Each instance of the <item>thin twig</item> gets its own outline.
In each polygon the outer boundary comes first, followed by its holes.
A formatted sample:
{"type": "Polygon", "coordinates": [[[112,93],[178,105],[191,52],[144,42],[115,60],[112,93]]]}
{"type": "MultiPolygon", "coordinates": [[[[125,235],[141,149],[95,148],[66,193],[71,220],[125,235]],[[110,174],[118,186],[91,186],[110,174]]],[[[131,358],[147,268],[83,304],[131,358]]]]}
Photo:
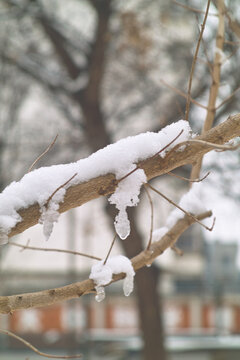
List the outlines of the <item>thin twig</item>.
{"type": "Polygon", "coordinates": [[[116,233],[113,239],[110,247],[106,257],[104,261],[103,265],[105,265],[109,257],[114,244],[117,237],[117,235],[116,233]]]}
{"type": "Polygon", "coordinates": [[[38,157],[32,164],[29,168],[28,171],[28,173],[32,171],[32,169],[36,164],[46,153],[50,151],[50,150],[54,145],[58,137],[58,133],[56,136],[49,146],[45,149],[43,153],[38,156],[38,157]]]}
{"type": "MultiPolygon", "coordinates": [[[[183,97],[187,99],[188,97],[188,95],[182,91],[171,85],[166,82],[165,80],[161,79],[160,78],[160,82],[176,93],[183,97]]],[[[190,101],[199,107],[203,108],[203,109],[207,110],[207,106],[203,105],[192,98],[190,96],[190,101]]]]}
{"type": "MultiPolygon", "coordinates": [[[[33,308],[56,304],[57,303],[75,298],[78,298],[82,296],[93,292],[94,288],[94,283],[90,278],[83,281],[70,284],[62,287],[30,293],[25,293],[6,296],[0,296],[0,314],[7,314],[12,313],[17,310],[33,308]]],[[[191,224],[195,223],[195,219],[186,215],[184,217],[178,220],[168,232],[159,239],[151,244],[151,251],[145,250],[139,253],[131,259],[134,271],[137,271],[153,261],[159,256],[168,248],[173,246],[181,235],[191,224]]],[[[212,215],[212,211],[208,211],[196,216],[197,219],[201,220],[212,215]]],[[[125,274],[124,273],[113,275],[112,283],[124,278],[125,274]]]]}
{"type": "MultiPolygon", "coordinates": [[[[156,153],[152,156],[149,158],[152,159],[156,158],[159,154],[165,150],[170,146],[180,137],[183,132],[183,130],[181,130],[177,136],[166,145],[162,148],[156,153]]],[[[129,176],[136,171],[136,170],[141,169],[141,164],[140,162],[137,166],[136,164],[136,168],[132,170],[121,178],[116,181],[119,182],[123,180],[129,176]]]]}
{"type": "Polygon", "coordinates": [[[185,142],[188,143],[193,143],[205,145],[209,147],[212,147],[213,149],[217,149],[225,151],[230,150],[232,151],[237,149],[240,148],[240,144],[234,145],[220,145],[213,143],[201,140],[196,140],[192,139],[185,142]]]}
{"type": "Polygon", "coordinates": [[[32,344],[25,340],[21,337],[10,331],[6,330],[0,329],[0,333],[7,335],[16,339],[24,344],[25,346],[29,348],[36,353],[41,356],[44,357],[56,359],[74,359],[81,358],[82,356],[82,354],[66,356],[54,355],[48,354],[40,351],[34,346],[32,344]]]}
{"type": "MultiPolygon", "coordinates": [[[[202,134],[211,129],[215,117],[216,111],[216,102],[218,94],[220,83],[221,67],[222,63],[221,58],[221,51],[223,51],[224,39],[224,17],[225,11],[224,0],[218,0],[217,4],[218,10],[218,27],[216,37],[216,47],[217,51],[215,53],[213,64],[212,78],[212,82],[211,86],[208,100],[207,113],[203,127],[202,134]]],[[[191,177],[192,178],[200,177],[199,176],[201,170],[202,162],[202,157],[200,157],[192,168],[191,177]]]]}
{"type": "Polygon", "coordinates": [[[182,256],[183,256],[183,251],[174,245],[170,247],[172,248],[171,249],[176,252],[177,255],[182,256]]]}
{"type": "Polygon", "coordinates": [[[210,0],[208,0],[207,7],[205,12],[204,19],[202,24],[201,29],[198,40],[194,56],[191,68],[190,74],[188,87],[187,98],[185,114],[185,119],[188,120],[190,107],[191,97],[191,92],[193,76],[194,72],[200,45],[203,35],[204,30],[208,15],[210,4],[210,0]]]}
{"type": "Polygon", "coordinates": [[[145,184],[145,185],[152,189],[152,190],[158,194],[170,203],[176,207],[184,213],[192,218],[198,223],[203,226],[206,230],[211,231],[212,231],[215,224],[215,218],[213,219],[213,223],[211,227],[209,227],[204,224],[200,221],[193,215],[181,207],[170,199],[165,195],[158,190],[156,189],[148,183],[145,184]]]}
{"type": "Polygon", "coordinates": [[[47,201],[45,207],[46,205],[46,209],[48,207],[49,203],[55,194],[62,188],[66,185],[75,177],[76,177],[77,173],[74,174],[74,175],[63,184],[58,187],[50,196],[47,201]]]}
{"type": "Polygon", "coordinates": [[[240,85],[238,88],[233,91],[231,95],[230,95],[217,106],[216,109],[217,110],[220,108],[227,102],[239,91],[240,87],[240,85]]]}
{"type": "Polygon", "coordinates": [[[22,248],[21,252],[22,251],[27,250],[32,250],[50,252],[56,252],[65,253],[69,254],[82,256],[85,257],[96,260],[101,260],[101,258],[90,255],[83,253],[69,250],[50,248],[45,248],[29,246],[28,244],[26,245],[20,244],[10,241],[9,240],[8,244],[22,248]]]}
{"type": "MultiPolygon", "coordinates": [[[[207,63],[209,71],[211,75],[211,78],[213,78],[213,68],[212,63],[209,57],[207,47],[205,42],[202,36],[202,41],[201,41],[203,46],[203,50],[206,58],[206,60],[205,62],[207,63]]],[[[199,27],[199,35],[201,31],[201,30],[199,27]]],[[[204,59],[200,59],[198,56],[198,60],[202,60],[204,59]]]]}
{"type": "Polygon", "coordinates": [[[144,183],[144,188],[146,192],[150,205],[151,211],[151,219],[150,232],[149,241],[147,246],[147,250],[149,250],[151,246],[152,242],[153,225],[153,216],[154,212],[153,208],[153,204],[151,196],[147,188],[144,183]]]}
{"type": "Polygon", "coordinates": [[[169,172],[166,174],[180,179],[183,180],[190,182],[201,182],[207,178],[209,176],[210,172],[210,170],[208,173],[201,178],[193,179],[191,179],[184,177],[181,176],[173,173],[171,172],[169,172]]]}
{"type": "MultiPolygon", "coordinates": [[[[205,11],[200,10],[186,5],[179,2],[175,0],[172,0],[175,4],[192,12],[194,12],[200,14],[205,14],[205,11]]],[[[213,13],[209,12],[208,15],[212,16],[216,16],[217,18],[218,14],[217,13],[213,13]]]]}

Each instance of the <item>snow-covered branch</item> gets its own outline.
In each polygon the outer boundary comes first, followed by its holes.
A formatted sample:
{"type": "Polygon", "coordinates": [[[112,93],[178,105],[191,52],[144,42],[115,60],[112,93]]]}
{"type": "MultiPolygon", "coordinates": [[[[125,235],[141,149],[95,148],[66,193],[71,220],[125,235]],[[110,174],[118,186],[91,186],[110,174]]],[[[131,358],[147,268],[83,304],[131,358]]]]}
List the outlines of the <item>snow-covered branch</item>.
{"type": "MultiPolygon", "coordinates": [[[[0,313],[4,314],[11,313],[17,310],[50,305],[63,301],[79,297],[94,291],[96,285],[93,280],[88,279],[81,282],[78,282],[62,287],[38,292],[21,294],[9,296],[0,296],[0,313]]],[[[195,222],[195,220],[186,215],[177,221],[172,228],[167,231],[159,240],[152,243],[150,252],[149,250],[143,251],[131,259],[133,270],[136,271],[148,264],[150,264],[169,247],[172,247],[176,242],[180,236],[189,226],[195,222]]],[[[111,282],[114,282],[124,278],[127,275],[123,273],[113,274],[111,282]]],[[[197,216],[199,221],[212,215],[211,211],[208,211],[197,216]]]]}
{"type": "MultiPolygon", "coordinates": [[[[51,194],[75,173],[79,174],[66,187],[57,192],[51,200],[51,205],[57,204],[57,211],[61,213],[104,195],[113,194],[118,186],[118,179],[125,175],[135,167],[144,171],[147,181],[186,164],[194,164],[197,159],[215,148],[202,142],[187,142],[190,137],[190,126],[184,121],[180,121],[156,133],[148,133],[124,139],[95,153],[88,158],[73,164],[61,165],[39,169],[27,174],[20,182],[11,184],[0,195],[0,232],[2,243],[6,242],[7,238],[20,233],[39,222],[41,211],[46,204],[51,194]],[[160,156],[153,155],[168,144],[183,128],[183,134],[160,156]]],[[[200,136],[193,139],[218,144],[223,144],[240,135],[240,114],[229,117],[226,121],[200,136]]]]}

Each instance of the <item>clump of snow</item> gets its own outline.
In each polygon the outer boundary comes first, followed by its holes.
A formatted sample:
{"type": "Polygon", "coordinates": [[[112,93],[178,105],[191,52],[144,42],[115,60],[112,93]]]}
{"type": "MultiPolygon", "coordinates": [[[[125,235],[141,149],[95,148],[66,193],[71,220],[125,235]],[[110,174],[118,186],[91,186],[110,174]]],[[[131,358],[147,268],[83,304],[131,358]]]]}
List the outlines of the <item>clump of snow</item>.
{"type": "MultiPolygon", "coordinates": [[[[58,201],[54,200],[55,205],[50,206],[49,212],[45,211],[43,207],[55,190],[64,184],[76,173],[78,174],[68,183],[63,187],[66,189],[71,186],[88,180],[95,177],[112,173],[119,179],[125,175],[134,168],[135,164],[152,156],[168,144],[183,130],[183,133],[169,147],[158,155],[164,157],[167,151],[179,143],[188,140],[191,136],[191,129],[188,122],[183,119],[166,127],[157,133],[153,133],[149,132],[135,136],[125,138],[96,152],[87,158],[78,161],[74,163],[41,168],[28,173],[18,182],[11,183],[0,195],[0,242],[6,242],[6,236],[17,223],[21,221],[18,211],[38,203],[42,210],[43,214],[41,219],[45,224],[47,234],[50,233],[51,224],[56,220],[57,205],[62,199],[58,201]],[[47,220],[48,215],[51,219],[47,220]]],[[[110,201],[116,205],[120,212],[116,221],[116,226],[121,237],[126,237],[129,230],[129,225],[125,211],[127,206],[135,206],[138,201],[138,195],[141,184],[145,181],[143,171],[137,171],[124,181],[120,182],[116,194],[110,201]],[[133,194],[129,194],[127,188],[130,183],[133,194]],[[137,182],[133,187],[132,183],[135,181],[137,182]]]]}
{"type": "Polygon", "coordinates": [[[119,212],[115,220],[115,228],[117,233],[121,239],[126,239],[130,232],[130,225],[127,214],[126,209],[128,207],[136,206],[138,204],[139,200],[140,189],[143,183],[146,183],[147,181],[146,175],[142,169],[138,169],[133,173],[120,182],[119,183],[117,188],[114,193],[110,196],[109,201],[111,204],[115,204],[119,212]]]}
{"type": "Polygon", "coordinates": [[[51,200],[47,204],[43,203],[43,204],[40,208],[41,216],[38,223],[43,224],[43,232],[46,239],[47,240],[48,240],[52,232],[53,228],[55,222],[57,222],[60,215],[58,211],[59,209],[59,203],[63,201],[66,191],[64,188],[60,188],[54,195],[51,200]]]}
{"type": "Polygon", "coordinates": [[[100,261],[96,264],[92,266],[91,271],[89,278],[93,280],[94,282],[97,294],[95,299],[98,301],[104,300],[105,294],[103,286],[108,284],[111,282],[113,274],[125,273],[126,275],[123,282],[123,290],[125,296],[129,296],[133,290],[134,286],[134,279],[135,273],[131,261],[126,257],[122,255],[117,255],[119,256],[110,257],[104,265],[104,261],[100,261]]]}
{"type": "MultiPolygon", "coordinates": [[[[199,215],[207,210],[202,200],[202,183],[194,183],[191,188],[187,193],[183,195],[179,203],[179,206],[188,212],[193,215],[199,215]]],[[[185,216],[184,212],[177,208],[175,208],[170,214],[167,219],[166,224],[164,227],[157,229],[153,232],[153,241],[157,241],[161,239],[177,222],[177,221],[185,216]]]]}

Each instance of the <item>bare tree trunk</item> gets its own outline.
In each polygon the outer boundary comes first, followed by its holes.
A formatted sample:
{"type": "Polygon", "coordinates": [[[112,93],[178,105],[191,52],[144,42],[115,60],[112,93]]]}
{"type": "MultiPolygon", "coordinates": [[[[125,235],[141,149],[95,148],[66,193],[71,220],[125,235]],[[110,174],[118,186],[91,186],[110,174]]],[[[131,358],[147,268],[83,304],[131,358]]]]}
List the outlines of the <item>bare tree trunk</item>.
{"type": "Polygon", "coordinates": [[[162,320],[162,315],[163,313],[162,308],[161,297],[158,292],[159,276],[159,270],[154,265],[150,268],[144,268],[137,272],[136,277],[138,307],[139,311],[139,318],[141,323],[142,335],[144,343],[143,354],[143,359],[160,360],[165,360],[167,357],[166,352],[164,346],[164,334],[162,320]]]}
{"type": "MultiPolygon", "coordinates": [[[[164,335],[162,319],[162,304],[158,290],[160,270],[154,266],[149,267],[151,268],[144,268],[137,272],[135,277],[137,292],[138,311],[141,331],[144,344],[143,353],[143,360],[166,360],[167,357],[164,345],[164,335]]],[[[142,237],[137,227],[136,214],[136,208],[129,208],[128,213],[129,219],[131,223],[131,230],[130,237],[126,240],[121,240],[121,244],[127,257],[131,258],[144,249],[143,246],[142,237]]],[[[112,225],[114,220],[116,211],[112,206],[107,205],[106,210],[111,220],[112,225]]]]}
{"type": "MultiPolygon", "coordinates": [[[[89,146],[93,152],[111,143],[111,137],[106,126],[104,115],[101,109],[101,87],[105,69],[107,45],[109,37],[108,28],[112,10],[111,6],[112,0],[104,0],[100,1],[88,0],[96,11],[97,23],[94,42],[91,45],[91,50],[88,56],[88,82],[85,88],[74,94],[68,94],[79,106],[84,116],[84,123],[85,133],[89,146]]],[[[140,323],[144,341],[144,360],[165,360],[166,358],[163,341],[163,332],[161,320],[161,312],[160,303],[157,290],[158,276],[158,272],[154,267],[143,270],[136,278],[136,283],[138,291],[138,299],[140,323]]],[[[72,79],[76,78],[81,69],[78,68],[65,47],[61,36],[56,29],[53,29],[47,18],[40,18],[40,22],[44,29],[46,34],[51,41],[61,62],[72,79]]],[[[131,224],[131,238],[121,243],[127,257],[131,258],[143,249],[141,236],[137,226],[135,212],[132,208],[129,212],[131,224]]],[[[113,208],[107,207],[107,211],[113,224],[113,208]]]]}

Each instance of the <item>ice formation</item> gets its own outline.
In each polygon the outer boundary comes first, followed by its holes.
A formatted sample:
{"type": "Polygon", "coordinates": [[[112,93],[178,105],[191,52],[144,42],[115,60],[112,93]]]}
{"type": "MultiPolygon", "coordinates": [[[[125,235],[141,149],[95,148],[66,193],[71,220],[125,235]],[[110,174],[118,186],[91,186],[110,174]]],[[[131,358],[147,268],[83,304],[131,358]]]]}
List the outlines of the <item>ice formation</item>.
{"type": "Polygon", "coordinates": [[[111,204],[115,204],[119,212],[115,220],[115,228],[117,233],[121,239],[126,239],[130,232],[130,225],[127,214],[126,209],[128,207],[136,206],[139,201],[139,197],[140,189],[143,183],[147,181],[146,175],[142,169],[138,169],[133,173],[120,182],[115,192],[110,196],[109,201],[111,204]]]}
{"type": "Polygon", "coordinates": [[[40,208],[41,216],[38,223],[43,224],[43,232],[46,239],[47,240],[48,240],[52,232],[53,228],[55,222],[57,222],[60,215],[58,211],[59,209],[59,203],[63,201],[66,190],[62,188],[56,192],[56,193],[49,202],[50,203],[43,203],[41,207],[40,208]]]}
{"type": "MultiPolygon", "coordinates": [[[[153,133],[149,132],[130,137],[125,138],[96,152],[87,158],[78,161],[74,163],[41,168],[33,171],[27,174],[18,182],[11,183],[0,195],[0,244],[6,243],[8,234],[11,230],[21,219],[18,211],[38,203],[42,211],[42,216],[40,221],[44,223],[45,227],[44,231],[47,237],[50,235],[53,223],[58,217],[57,212],[59,202],[63,201],[63,192],[70,186],[84,182],[95,177],[112,173],[119,179],[125,175],[134,168],[136,163],[152,156],[168,144],[183,130],[182,134],[165,150],[158,155],[164,157],[167,151],[177,144],[187,140],[191,137],[191,129],[188,122],[180,119],[179,121],[168,126],[157,133],[153,133]],[[56,189],[60,188],[64,184],[76,173],[78,174],[63,188],[59,190],[59,194],[53,199],[49,203],[48,209],[43,208],[56,189]]],[[[110,201],[120,210],[115,222],[115,225],[120,237],[126,238],[130,230],[129,224],[126,213],[126,207],[137,205],[140,188],[142,183],[146,181],[143,170],[138,170],[120,182],[115,194],[110,197],[110,201]]]]}
{"type": "Polygon", "coordinates": [[[110,283],[112,279],[113,274],[125,273],[126,275],[123,282],[123,290],[125,296],[129,296],[133,290],[134,286],[134,279],[135,273],[131,261],[126,257],[122,255],[117,255],[119,256],[110,257],[104,265],[104,261],[100,261],[96,264],[92,266],[91,271],[89,278],[94,281],[95,287],[97,293],[96,297],[96,301],[102,301],[105,297],[104,285],[106,285],[110,283]]]}

